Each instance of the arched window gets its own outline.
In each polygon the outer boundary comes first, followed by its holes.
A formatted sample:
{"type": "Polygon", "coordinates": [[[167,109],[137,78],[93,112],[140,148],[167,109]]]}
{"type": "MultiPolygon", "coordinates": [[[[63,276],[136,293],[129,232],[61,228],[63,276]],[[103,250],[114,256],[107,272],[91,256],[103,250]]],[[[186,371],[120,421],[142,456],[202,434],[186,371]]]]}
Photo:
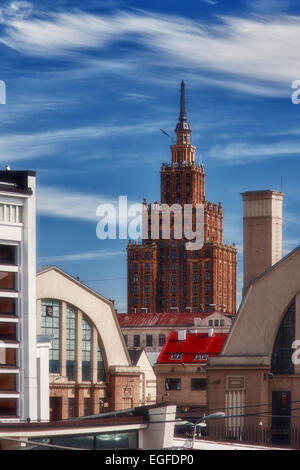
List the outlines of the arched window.
{"type": "Polygon", "coordinates": [[[271,369],[274,374],[290,374],[294,373],[294,365],[292,362],[292,355],[294,351],[292,348],[292,344],[295,339],[295,300],[290,306],[287,311],[280,325],[274,345],[271,365],[271,369]]]}
{"type": "Polygon", "coordinates": [[[82,380],[85,381],[91,381],[91,345],[92,329],[90,325],[86,319],[82,317],[82,380]]]}
{"type": "Polygon", "coordinates": [[[105,371],[105,366],[103,357],[100,346],[98,343],[97,356],[97,381],[105,381],[106,376],[105,371]]]}
{"type": "Polygon", "coordinates": [[[44,335],[51,336],[52,340],[51,347],[49,353],[49,373],[60,373],[60,350],[59,346],[60,338],[60,302],[53,300],[47,300],[43,299],[41,305],[41,334],[44,335]]]}
{"type": "Polygon", "coordinates": [[[68,304],[67,306],[67,313],[66,336],[66,373],[68,380],[75,381],[75,346],[76,334],[75,336],[76,330],[76,310],[68,304]]]}

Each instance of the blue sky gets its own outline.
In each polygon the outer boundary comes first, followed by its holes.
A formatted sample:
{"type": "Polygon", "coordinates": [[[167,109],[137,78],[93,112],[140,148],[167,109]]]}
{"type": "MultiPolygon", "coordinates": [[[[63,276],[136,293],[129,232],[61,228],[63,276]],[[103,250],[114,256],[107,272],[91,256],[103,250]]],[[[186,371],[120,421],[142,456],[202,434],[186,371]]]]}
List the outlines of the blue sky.
{"type": "Polygon", "coordinates": [[[6,105],[0,105],[0,164],[3,169],[8,163],[12,168],[37,170],[37,250],[38,264],[56,264],[108,298],[115,298],[118,311],[126,311],[126,240],[99,240],[96,235],[96,207],[103,202],[114,202],[120,194],[135,202],[160,200],[160,164],[170,159],[170,139],[160,132],[161,127],[172,136],[178,118],[180,81],[184,80],[186,84],[188,118],[192,129],[192,140],[197,149],[197,159],[203,163],[206,171],[206,197],[213,202],[222,201],[224,214],[224,242],[238,245],[238,301],[242,285],[242,210],[241,191],[267,189],[284,190],[284,254],[299,244],[300,212],[299,204],[300,144],[300,107],[291,102],[292,82],[300,78],[300,8],[295,1],[261,0],[133,1],[114,1],[88,0],[84,2],[57,0],[4,2],[0,1],[0,79],[6,82],[6,105]]]}

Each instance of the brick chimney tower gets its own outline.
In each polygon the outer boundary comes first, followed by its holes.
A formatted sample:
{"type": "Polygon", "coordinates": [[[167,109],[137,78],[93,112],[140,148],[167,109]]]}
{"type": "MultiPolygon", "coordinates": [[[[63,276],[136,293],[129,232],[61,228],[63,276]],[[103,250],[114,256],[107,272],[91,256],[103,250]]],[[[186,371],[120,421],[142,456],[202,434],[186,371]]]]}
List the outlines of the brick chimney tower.
{"type": "Polygon", "coordinates": [[[264,190],[262,191],[253,191],[242,193],[243,201],[243,246],[244,272],[243,295],[244,297],[247,288],[252,280],[261,274],[276,263],[282,258],[282,204],[284,193],[271,190],[264,190]]]}

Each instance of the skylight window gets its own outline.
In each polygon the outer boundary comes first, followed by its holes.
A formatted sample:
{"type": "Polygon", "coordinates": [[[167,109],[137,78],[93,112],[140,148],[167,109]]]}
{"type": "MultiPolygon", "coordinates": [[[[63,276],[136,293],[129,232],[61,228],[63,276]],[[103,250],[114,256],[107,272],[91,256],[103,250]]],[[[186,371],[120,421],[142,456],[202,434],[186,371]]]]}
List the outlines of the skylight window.
{"type": "Polygon", "coordinates": [[[202,354],[196,353],[194,357],[194,360],[207,360],[208,356],[206,354],[202,354]]]}
{"type": "Polygon", "coordinates": [[[172,353],[171,356],[171,360],[175,360],[182,359],[183,354],[181,353],[172,353]]]}

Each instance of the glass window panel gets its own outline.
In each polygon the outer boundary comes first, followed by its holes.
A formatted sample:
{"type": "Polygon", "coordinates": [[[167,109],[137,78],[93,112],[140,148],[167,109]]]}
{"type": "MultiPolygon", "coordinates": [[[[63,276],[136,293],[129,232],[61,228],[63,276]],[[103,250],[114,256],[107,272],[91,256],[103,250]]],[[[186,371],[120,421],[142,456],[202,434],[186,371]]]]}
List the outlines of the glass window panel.
{"type": "Polygon", "coordinates": [[[168,390],[181,390],[181,379],[179,378],[166,378],[165,381],[165,389],[168,390]]]}
{"type": "Polygon", "coordinates": [[[16,325],[17,324],[13,323],[0,322],[0,340],[17,340],[17,332],[16,325]]]}
{"type": "Polygon", "coordinates": [[[200,378],[192,378],[191,381],[191,390],[206,390],[207,383],[206,379],[200,378]]]}
{"type": "Polygon", "coordinates": [[[59,349],[60,337],[60,302],[53,300],[49,300],[43,299],[41,305],[41,333],[52,337],[52,342],[49,353],[49,369],[51,373],[59,373],[60,361],[60,353],[59,349]]]}
{"type": "Polygon", "coordinates": [[[153,339],[152,335],[146,335],[146,346],[152,346],[153,344],[153,339]]]}
{"type": "Polygon", "coordinates": [[[121,433],[101,434],[96,436],[96,449],[137,449],[138,445],[138,433],[135,431],[126,433],[121,433]]]}
{"type": "Polygon", "coordinates": [[[94,436],[90,435],[84,435],[82,436],[76,436],[56,437],[51,439],[51,444],[53,445],[57,445],[61,446],[78,448],[83,449],[94,449],[94,436]]]}
{"type": "Polygon", "coordinates": [[[84,318],[82,318],[82,380],[85,381],[91,381],[91,327],[87,320],[84,318]]]}
{"type": "Polygon", "coordinates": [[[14,290],[15,288],[16,273],[10,272],[0,271],[0,289],[3,289],[14,290]]]}
{"type": "Polygon", "coordinates": [[[67,349],[66,354],[67,352],[66,373],[69,380],[75,380],[75,332],[76,324],[75,320],[76,316],[76,310],[68,304],[67,307],[67,349]]]}
{"type": "Polygon", "coordinates": [[[101,349],[99,344],[98,343],[97,356],[97,380],[100,381],[104,381],[106,380],[106,376],[105,367],[104,361],[101,349]]]}
{"type": "Polygon", "coordinates": [[[6,374],[0,373],[0,391],[15,391],[16,389],[16,375],[14,374],[6,374]]]}
{"type": "Polygon", "coordinates": [[[75,398],[68,398],[68,417],[71,418],[75,417],[75,398]]]}
{"type": "Polygon", "coordinates": [[[16,260],[16,246],[0,244],[0,264],[4,264],[8,265],[15,264],[16,260]]]}
{"type": "Polygon", "coordinates": [[[5,298],[0,298],[0,315],[3,314],[15,315],[16,311],[16,301],[15,299],[5,298]]]}
{"type": "Polygon", "coordinates": [[[292,355],[294,351],[292,348],[292,345],[295,339],[295,301],[289,308],[286,313],[283,319],[279,328],[277,336],[275,342],[272,356],[271,369],[274,374],[294,373],[294,365],[292,362],[292,355]]]}
{"type": "Polygon", "coordinates": [[[16,356],[17,356],[15,348],[0,348],[0,365],[16,365],[16,356]]]}
{"type": "Polygon", "coordinates": [[[1,417],[12,416],[16,416],[17,414],[17,401],[16,399],[0,398],[0,415],[1,417]]]}
{"type": "Polygon", "coordinates": [[[84,416],[88,416],[91,415],[91,399],[89,398],[84,398],[84,416]]]}

